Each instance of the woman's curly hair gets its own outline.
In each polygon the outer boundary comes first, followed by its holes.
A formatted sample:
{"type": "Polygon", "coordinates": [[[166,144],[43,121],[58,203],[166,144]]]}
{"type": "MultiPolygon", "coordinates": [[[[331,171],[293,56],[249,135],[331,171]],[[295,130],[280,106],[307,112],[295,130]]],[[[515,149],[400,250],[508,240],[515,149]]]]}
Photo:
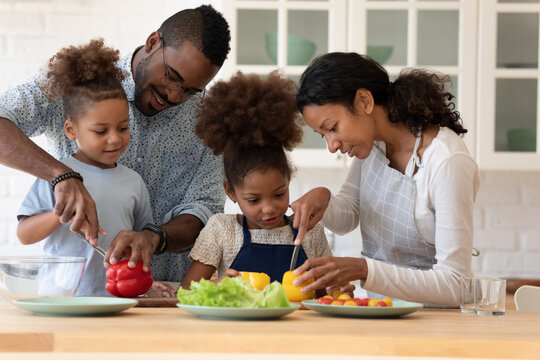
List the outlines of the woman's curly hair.
{"type": "Polygon", "coordinates": [[[452,129],[458,135],[468,132],[463,126],[459,112],[455,110],[454,96],[446,90],[445,84],[451,82],[448,75],[434,73],[419,69],[403,69],[395,82],[389,84],[388,97],[386,104],[388,111],[389,120],[394,123],[401,122],[415,133],[422,130],[429,124],[433,124],[452,129]]]}
{"type": "Polygon", "coordinates": [[[95,39],[84,45],[78,46],[70,46],[62,49],[49,60],[47,76],[47,91],[51,99],[59,97],[63,98],[65,118],[75,120],[85,113],[86,109],[91,103],[108,99],[127,99],[121,83],[124,78],[122,71],[115,64],[119,58],[119,51],[111,48],[105,47],[103,39],[95,39]]]}
{"type": "Polygon", "coordinates": [[[405,124],[413,134],[425,129],[428,124],[434,124],[451,129],[459,135],[468,132],[463,126],[459,112],[455,111],[454,96],[446,90],[445,86],[450,80],[449,76],[434,73],[420,69],[404,69],[394,83],[390,82],[386,70],[379,64],[369,57],[353,53],[345,53],[335,52],[320,56],[311,63],[302,75],[300,81],[300,87],[296,100],[296,105],[301,112],[305,106],[312,104],[321,105],[330,103],[341,104],[347,107],[350,111],[354,113],[354,100],[357,90],[362,88],[370,91],[374,98],[375,104],[384,106],[388,111],[389,121],[396,123],[400,122],[405,124]]]}
{"type": "Polygon", "coordinates": [[[225,173],[228,182],[232,185],[241,184],[245,176],[254,170],[263,172],[274,167],[290,178],[292,170],[283,149],[291,150],[301,142],[303,133],[301,120],[294,102],[297,88],[293,81],[274,71],[264,79],[255,74],[244,74],[239,72],[227,81],[219,81],[211,89],[200,104],[198,110],[198,121],[195,128],[196,133],[215,155],[223,154],[225,173]]]}

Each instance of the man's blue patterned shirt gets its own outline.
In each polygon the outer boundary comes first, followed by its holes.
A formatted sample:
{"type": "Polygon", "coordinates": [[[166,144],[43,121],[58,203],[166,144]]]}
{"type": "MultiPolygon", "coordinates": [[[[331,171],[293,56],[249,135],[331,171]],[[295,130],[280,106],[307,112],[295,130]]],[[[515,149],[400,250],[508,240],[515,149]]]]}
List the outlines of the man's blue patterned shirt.
{"type": "MultiPolygon", "coordinates": [[[[150,194],[153,216],[156,222],[163,224],[179,214],[191,214],[198,217],[205,225],[210,215],[223,211],[225,196],[222,185],[223,181],[222,161],[220,157],[215,157],[200,141],[194,132],[195,120],[196,97],[181,105],[167,109],[151,117],[143,115],[134,104],[135,86],[131,70],[132,53],[117,62],[126,77],[122,84],[129,102],[131,141],[118,162],[140,173],[145,182],[150,194]]],[[[11,120],[29,137],[45,134],[47,141],[47,151],[58,159],[63,159],[77,151],[77,145],[65,136],[63,106],[61,100],[48,101],[46,95],[42,90],[45,79],[45,73],[41,72],[24,84],[10,90],[0,96],[0,116],[11,120]]],[[[181,281],[190,264],[187,250],[179,254],[167,253],[153,256],[151,266],[154,279],[168,281],[181,281]]]]}

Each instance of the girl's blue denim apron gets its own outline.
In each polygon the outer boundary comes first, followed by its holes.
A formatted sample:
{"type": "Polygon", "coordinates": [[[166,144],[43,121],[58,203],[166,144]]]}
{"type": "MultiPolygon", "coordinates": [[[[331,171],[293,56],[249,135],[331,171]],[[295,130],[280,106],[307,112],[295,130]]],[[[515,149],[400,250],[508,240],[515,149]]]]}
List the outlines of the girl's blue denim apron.
{"type": "MultiPolygon", "coordinates": [[[[260,272],[266,273],[270,277],[270,281],[277,281],[281,282],[284,273],[289,270],[294,246],[293,242],[297,235],[297,230],[292,227],[292,223],[286,215],[285,220],[291,227],[293,234],[293,239],[291,239],[291,244],[266,244],[252,243],[250,233],[245,216],[243,216],[242,221],[244,242],[240,250],[229,268],[239,271],[260,272]]],[[[304,263],[307,258],[306,254],[302,246],[300,246],[296,267],[304,263]]]]}

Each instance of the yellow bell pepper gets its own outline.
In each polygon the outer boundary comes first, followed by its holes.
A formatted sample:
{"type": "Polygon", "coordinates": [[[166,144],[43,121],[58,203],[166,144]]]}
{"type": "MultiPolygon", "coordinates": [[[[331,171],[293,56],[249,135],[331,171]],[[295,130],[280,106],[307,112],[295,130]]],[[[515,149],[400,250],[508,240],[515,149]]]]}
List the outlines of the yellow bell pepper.
{"type": "Polygon", "coordinates": [[[314,281],[313,277],[299,286],[293,285],[293,281],[297,278],[303,274],[297,276],[291,271],[286,271],[283,276],[282,284],[287,295],[289,301],[294,302],[299,302],[303,300],[313,299],[315,296],[315,290],[306,293],[302,293],[301,290],[302,287],[306,286],[314,281]]]}
{"type": "Polygon", "coordinates": [[[249,282],[251,287],[259,290],[263,290],[270,282],[270,278],[266,273],[250,272],[239,272],[241,277],[245,280],[249,282]]]}

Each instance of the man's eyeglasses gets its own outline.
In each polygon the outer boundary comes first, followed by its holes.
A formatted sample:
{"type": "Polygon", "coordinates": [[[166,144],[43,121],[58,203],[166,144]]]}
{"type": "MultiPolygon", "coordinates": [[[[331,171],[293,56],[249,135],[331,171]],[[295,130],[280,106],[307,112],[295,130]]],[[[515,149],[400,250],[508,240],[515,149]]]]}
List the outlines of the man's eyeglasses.
{"type": "Polygon", "coordinates": [[[162,50],[163,58],[164,74],[160,81],[161,85],[165,87],[170,90],[177,91],[181,89],[182,92],[178,99],[178,102],[183,102],[187,100],[192,96],[204,97],[205,89],[202,90],[190,88],[187,88],[182,85],[183,82],[177,79],[173,78],[169,71],[165,58],[165,46],[164,39],[162,36],[162,50]]]}

